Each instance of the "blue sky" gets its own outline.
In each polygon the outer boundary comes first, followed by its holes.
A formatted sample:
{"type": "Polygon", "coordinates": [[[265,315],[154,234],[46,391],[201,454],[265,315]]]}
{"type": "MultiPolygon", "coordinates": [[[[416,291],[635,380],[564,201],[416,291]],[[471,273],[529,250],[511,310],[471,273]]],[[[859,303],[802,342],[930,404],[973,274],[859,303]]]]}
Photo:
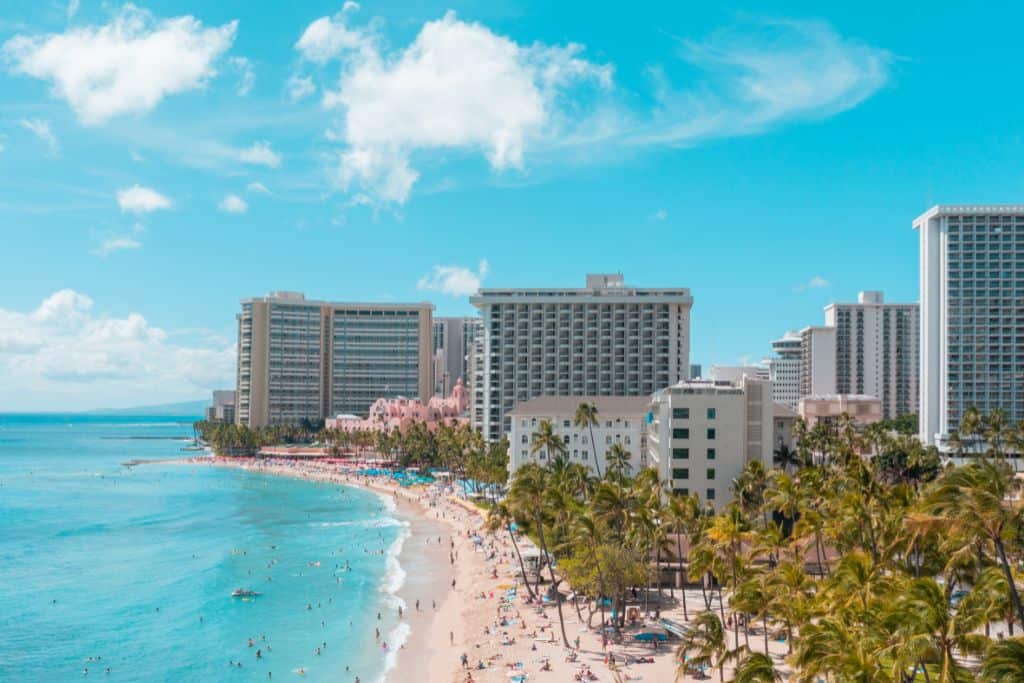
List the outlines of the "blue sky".
{"type": "Polygon", "coordinates": [[[653,7],[567,2],[173,2],[120,3],[5,0],[0,30],[0,410],[61,410],[193,399],[233,382],[234,315],[240,298],[283,288],[335,300],[431,300],[441,315],[472,313],[465,293],[476,286],[580,286],[586,272],[620,271],[637,286],[688,286],[693,292],[692,359],[706,365],[760,358],[783,331],[821,322],[825,303],[855,298],[859,289],[883,289],[889,301],[917,300],[917,242],[910,221],[937,202],[1017,202],[1022,193],[1019,26],[1024,10],[1013,3],[861,2],[659,3],[653,7]]]}

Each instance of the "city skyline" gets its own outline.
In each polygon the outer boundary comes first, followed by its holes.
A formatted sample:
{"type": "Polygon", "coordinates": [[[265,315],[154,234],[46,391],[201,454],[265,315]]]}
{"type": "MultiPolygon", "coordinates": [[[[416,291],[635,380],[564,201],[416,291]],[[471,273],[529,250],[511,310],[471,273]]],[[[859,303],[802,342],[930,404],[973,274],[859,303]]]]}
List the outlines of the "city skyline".
{"type": "Polygon", "coordinates": [[[828,302],[853,300],[859,290],[884,290],[891,301],[918,302],[918,238],[910,222],[936,203],[1013,203],[1021,193],[1014,97],[993,112],[958,101],[923,110],[916,103],[943,90],[994,85],[1013,75],[1012,25],[1021,8],[1005,7],[1007,20],[994,28],[982,9],[887,7],[887,22],[873,21],[870,12],[779,3],[756,14],[721,8],[652,8],[641,17],[610,9],[519,3],[424,3],[412,12],[396,3],[314,2],[298,7],[252,7],[240,2],[142,3],[137,7],[86,1],[22,4],[0,21],[0,168],[6,180],[0,189],[1,265],[8,285],[0,293],[0,411],[72,410],[189,400],[234,384],[235,316],[241,298],[274,290],[298,290],[322,300],[434,303],[437,317],[473,315],[467,296],[478,287],[574,287],[587,272],[623,272],[636,287],[686,287],[693,293],[690,358],[705,367],[754,363],[784,331],[818,323],[828,302]],[[480,74],[429,60],[439,54],[486,56],[505,70],[501,92],[473,87],[480,74]],[[980,24],[993,38],[967,54],[948,55],[937,46],[980,24]],[[182,65],[142,88],[131,68],[155,59],[182,65]],[[128,57],[115,64],[86,58],[107,45],[128,57]],[[430,107],[410,107],[424,88],[435,94],[430,107]],[[459,72],[466,87],[444,85],[459,72]],[[466,116],[483,102],[487,116],[466,116]]]}

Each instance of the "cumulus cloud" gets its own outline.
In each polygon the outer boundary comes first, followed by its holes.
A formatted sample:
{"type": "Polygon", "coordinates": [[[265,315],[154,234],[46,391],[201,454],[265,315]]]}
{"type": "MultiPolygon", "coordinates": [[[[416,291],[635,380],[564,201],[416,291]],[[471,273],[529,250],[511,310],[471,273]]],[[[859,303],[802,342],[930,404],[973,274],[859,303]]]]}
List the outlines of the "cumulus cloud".
{"type": "Polygon", "coordinates": [[[263,184],[255,181],[248,184],[246,190],[251,193],[268,194],[270,193],[268,188],[263,184]]]}
{"type": "Polygon", "coordinates": [[[228,61],[231,66],[235,69],[239,76],[239,80],[236,89],[236,93],[240,96],[245,96],[250,92],[255,82],[255,73],[251,61],[244,57],[232,57],[228,61]]]}
{"type": "Polygon", "coordinates": [[[67,101],[84,125],[99,125],[118,115],[144,113],[153,109],[164,97],[201,88],[216,74],[215,63],[230,47],[236,34],[237,20],[218,27],[204,27],[200,21],[189,15],[168,19],[158,19],[148,12],[127,3],[106,25],[70,28],[63,33],[39,35],[18,35],[5,42],[1,50],[16,72],[50,82],[54,95],[67,101]]]}
{"type": "Polygon", "coordinates": [[[384,54],[371,32],[347,28],[345,16],[323,17],[309,26],[296,46],[306,59],[321,62],[336,58],[342,63],[339,88],[324,95],[324,106],[344,110],[344,147],[340,152],[337,181],[344,190],[356,187],[386,201],[405,202],[419,174],[410,164],[413,152],[426,149],[462,149],[482,152],[495,169],[522,168],[527,141],[545,134],[558,116],[558,100],[570,87],[586,83],[610,87],[612,68],[583,60],[581,46],[520,45],[480,24],[462,22],[451,11],[441,19],[426,23],[411,44],[393,54],[384,54]]]}
{"type": "Polygon", "coordinates": [[[254,165],[261,165],[273,168],[279,167],[281,160],[280,155],[273,151],[269,142],[265,141],[254,142],[250,147],[244,149],[238,150],[238,157],[242,162],[254,165]]]}
{"type": "Polygon", "coordinates": [[[217,206],[223,211],[229,213],[245,213],[248,208],[248,203],[243,199],[237,195],[233,194],[228,194],[217,206]]]}
{"type": "Polygon", "coordinates": [[[41,119],[22,119],[19,123],[25,129],[30,132],[47,145],[51,154],[56,154],[59,146],[56,136],[52,132],[49,122],[41,119]]]}
{"type": "Polygon", "coordinates": [[[453,296],[468,296],[476,293],[487,274],[489,267],[487,260],[481,260],[476,272],[469,268],[458,266],[435,265],[430,273],[422,277],[418,282],[418,290],[434,291],[453,296]]]}
{"type": "Polygon", "coordinates": [[[137,184],[117,192],[117,201],[122,212],[127,213],[142,214],[149,213],[159,210],[171,208],[172,204],[171,200],[155,190],[137,184]]]}
{"type": "Polygon", "coordinates": [[[793,291],[802,292],[811,289],[820,289],[830,287],[830,282],[823,277],[817,275],[812,277],[806,282],[800,284],[795,287],[793,291]]]}
{"type": "MultiPolygon", "coordinates": [[[[747,18],[701,39],[677,39],[677,53],[648,69],[650,88],[624,91],[613,84],[613,66],[588,59],[579,44],[518,43],[478,23],[460,21],[453,12],[423,25],[410,44],[391,49],[375,31],[376,22],[355,26],[352,14],[343,12],[311,22],[294,47],[304,60],[318,64],[337,63],[340,73],[337,88],[324,90],[323,106],[340,110],[343,119],[331,129],[341,144],[334,180],[343,191],[377,201],[405,202],[420,175],[413,160],[428,153],[452,150],[483,154],[495,170],[524,168],[527,159],[562,160],[570,149],[578,156],[610,156],[624,148],[693,145],[711,139],[761,133],[792,121],[827,118],[856,106],[882,88],[890,79],[894,57],[890,51],[838,34],[827,22],[747,18]]],[[[313,82],[289,82],[289,91],[305,97],[313,91],[313,82]]]]}
{"type": "Polygon", "coordinates": [[[105,257],[117,251],[126,250],[138,249],[142,247],[141,242],[129,236],[110,236],[103,241],[97,248],[91,251],[93,255],[105,257]]]}
{"type": "Polygon", "coordinates": [[[79,409],[128,402],[156,403],[200,396],[211,389],[232,385],[235,347],[223,344],[187,345],[173,343],[165,330],[153,326],[139,313],[131,313],[121,318],[97,313],[92,298],[66,288],[49,296],[34,310],[26,312],[0,309],[0,375],[5,379],[0,385],[0,407],[10,410],[79,409]]]}
{"type": "Polygon", "coordinates": [[[66,11],[66,16],[69,21],[75,17],[79,9],[80,4],[80,0],[69,0],[66,11]]]}
{"type": "Polygon", "coordinates": [[[323,64],[347,51],[359,51],[369,58],[375,55],[375,37],[357,29],[351,29],[346,26],[344,18],[345,7],[342,12],[334,17],[322,17],[312,22],[305,30],[294,47],[305,60],[319,64],[323,64]]]}
{"type": "Polygon", "coordinates": [[[311,95],[315,92],[316,88],[311,77],[294,74],[288,80],[286,86],[289,98],[292,102],[296,102],[305,98],[311,95]]]}

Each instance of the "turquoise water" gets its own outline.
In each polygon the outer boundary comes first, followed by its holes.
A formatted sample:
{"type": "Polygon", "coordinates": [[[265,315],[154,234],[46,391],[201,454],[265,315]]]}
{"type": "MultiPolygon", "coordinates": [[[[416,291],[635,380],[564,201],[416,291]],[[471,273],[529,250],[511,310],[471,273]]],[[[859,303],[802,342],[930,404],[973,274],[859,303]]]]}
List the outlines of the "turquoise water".
{"type": "Polygon", "coordinates": [[[304,668],[304,680],[371,681],[381,678],[387,657],[374,640],[375,625],[394,643],[404,636],[397,622],[397,588],[404,577],[395,557],[408,530],[379,496],[363,491],[220,468],[157,464],[126,468],[120,463],[132,459],[180,458],[191,434],[191,418],[132,418],[0,415],[0,681],[58,681],[87,679],[117,680],[236,681],[298,679],[297,670],[304,668]],[[243,601],[229,596],[238,587],[260,591],[260,597],[243,601]]]}

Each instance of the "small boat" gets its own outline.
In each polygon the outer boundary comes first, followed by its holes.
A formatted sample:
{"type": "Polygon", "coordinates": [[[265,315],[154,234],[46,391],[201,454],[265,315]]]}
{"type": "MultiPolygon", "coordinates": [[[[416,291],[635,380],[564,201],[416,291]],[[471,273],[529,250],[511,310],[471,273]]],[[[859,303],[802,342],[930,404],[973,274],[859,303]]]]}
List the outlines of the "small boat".
{"type": "Polygon", "coordinates": [[[260,593],[252,590],[239,588],[234,590],[231,594],[232,597],[255,597],[260,595],[260,593]]]}

